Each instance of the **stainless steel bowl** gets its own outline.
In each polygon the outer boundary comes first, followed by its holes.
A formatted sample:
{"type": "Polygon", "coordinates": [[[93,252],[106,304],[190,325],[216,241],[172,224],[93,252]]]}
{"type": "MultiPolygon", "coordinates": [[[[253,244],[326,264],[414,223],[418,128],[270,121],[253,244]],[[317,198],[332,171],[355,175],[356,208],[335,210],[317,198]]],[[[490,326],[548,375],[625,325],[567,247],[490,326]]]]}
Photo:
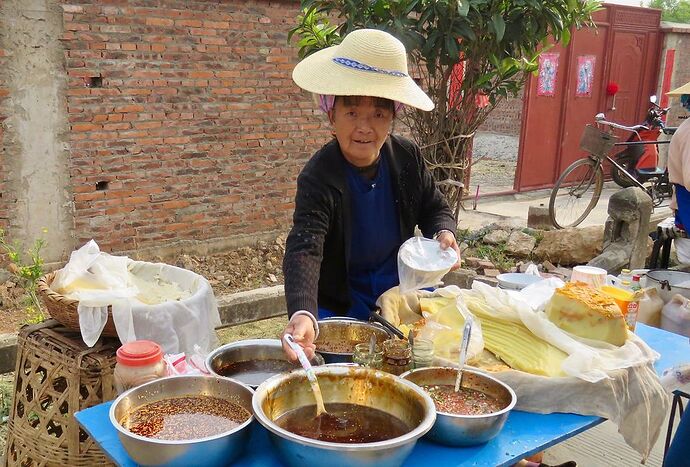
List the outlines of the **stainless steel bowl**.
{"type": "Polygon", "coordinates": [[[253,399],[253,406],[256,419],[267,429],[282,461],[291,466],[301,467],[331,465],[340,467],[357,466],[399,466],[412,450],[417,440],[431,428],[435,419],[435,411],[432,399],[418,386],[389,374],[371,369],[347,366],[332,365],[314,368],[326,405],[330,403],[351,403],[375,408],[393,415],[414,428],[405,435],[381,442],[353,444],[326,442],[300,436],[279,427],[274,421],[283,414],[297,408],[315,404],[315,399],[304,372],[285,373],[268,379],[258,387],[253,399]]]}
{"type": "MultiPolygon", "coordinates": [[[[503,427],[507,418],[517,401],[516,393],[506,384],[491,376],[472,369],[464,369],[462,387],[478,390],[498,400],[503,407],[500,411],[485,415],[459,415],[437,411],[437,417],[434,426],[427,434],[427,438],[445,445],[456,446],[470,446],[484,443],[495,437],[503,427]]],[[[429,367],[410,371],[402,374],[401,377],[420,386],[427,385],[455,385],[457,374],[457,368],[437,367],[429,367]]]]}
{"type": "Polygon", "coordinates": [[[376,335],[377,342],[379,345],[391,337],[390,333],[380,325],[350,318],[327,318],[318,322],[319,326],[319,335],[315,343],[317,352],[322,355],[326,363],[342,363],[351,362],[355,345],[364,342],[369,342],[372,333],[376,335]],[[329,350],[329,345],[347,348],[350,351],[343,351],[329,350]]]}
{"type": "Polygon", "coordinates": [[[124,428],[119,422],[125,414],[144,404],[171,397],[180,397],[192,395],[205,395],[226,399],[243,407],[251,413],[252,409],[251,399],[254,391],[249,387],[231,379],[212,376],[174,376],[156,380],[129,390],[118,397],[111,406],[109,417],[126,451],[137,464],[144,466],[223,466],[240,456],[249,440],[250,432],[249,427],[255,417],[251,416],[246,422],[233,429],[217,435],[193,440],[176,441],[155,439],[137,435],[124,428]]]}
{"type": "MultiPolygon", "coordinates": [[[[276,339],[248,339],[234,342],[221,346],[210,353],[206,360],[206,368],[213,374],[223,377],[229,377],[255,388],[266,379],[275,374],[300,368],[300,364],[293,364],[288,362],[282,348],[280,340],[276,339]],[[279,360],[285,363],[285,367],[265,375],[260,375],[256,373],[239,373],[232,375],[223,374],[223,368],[230,364],[242,362],[256,361],[279,360]]],[[[324,358],[317,354],[311,362],[312,365],[324,365],[324,358]]]]}

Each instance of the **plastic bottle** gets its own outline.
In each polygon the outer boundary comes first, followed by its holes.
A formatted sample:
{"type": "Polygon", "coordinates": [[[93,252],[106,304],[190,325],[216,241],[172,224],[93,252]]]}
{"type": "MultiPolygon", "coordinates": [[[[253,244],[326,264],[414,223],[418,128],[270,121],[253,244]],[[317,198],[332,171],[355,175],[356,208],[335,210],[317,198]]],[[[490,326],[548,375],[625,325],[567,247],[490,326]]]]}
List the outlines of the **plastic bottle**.
{"type": "Polygon", "coordinates": [[[655,327],[660,327],[661,313],[664,303],[663,299],[659,296],[657,288],[647,288],[642,291],[642,297],[640,298],[637,321],[655,327]]]}
{"type": "Polygon", "coordinates": [[[623,280],[616,286],[618,287],[625,290],[630,291],[632,291],[632,288],[631,281],[627,280],[623,280]]]}
{"type": "Polygon", "coordinates": [[[618,282],[619,283],[615,285],[619,285],[624,281],[631,281],[632,279],[632,275],[631,270],[627,269],[622,269],[620,273],[617,277],[618,282]]]}
{"type": "Polygon", "coordinates": [[[641,278],[639,275],[633,275],[632,277],[631,286],[631,290],[634,292],[641,290],[641,286],[640,282],[641,278]]]}
{"type": "Polygon", "coordinates": [[[165,376],[166,374],[166,368],[161,347],[156,342],[145,340],[139,340],[124,344],[116,352],[116,363],[114,374],[115,389],[119,395],[129,389],[165,376]]]}

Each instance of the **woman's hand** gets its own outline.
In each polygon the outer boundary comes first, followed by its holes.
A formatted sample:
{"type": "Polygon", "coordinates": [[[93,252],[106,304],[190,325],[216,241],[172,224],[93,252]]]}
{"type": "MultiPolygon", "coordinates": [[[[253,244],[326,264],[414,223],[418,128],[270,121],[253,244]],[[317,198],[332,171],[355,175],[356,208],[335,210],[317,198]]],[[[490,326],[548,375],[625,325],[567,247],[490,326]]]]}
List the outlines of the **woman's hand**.
{"type": "Polygon", "coordinates": [[[461,265],[461,254],[455,237],[452,232],[448,231],[442,231],[436,239],[440,242],[440,247],[444,250],[450,247],[456,251],[458,259],[456,263],[452,266],[451,271],[458,269],[461,265]]]}
{"type": "Polygon", "coordinates": [[[286,334],[291,334],[296,342],[303,348],[307,358],[310,360],[314,358],[316,348],[313,342],[315,338],[315,334],[314,325],[311,319],[307,315],[294,315],[291,319],[281,335],[281,339],[282,347],[289,361],[293,362],[297,362],[298,358],[295,352],[288,345],[282,337],[286,334]]]}

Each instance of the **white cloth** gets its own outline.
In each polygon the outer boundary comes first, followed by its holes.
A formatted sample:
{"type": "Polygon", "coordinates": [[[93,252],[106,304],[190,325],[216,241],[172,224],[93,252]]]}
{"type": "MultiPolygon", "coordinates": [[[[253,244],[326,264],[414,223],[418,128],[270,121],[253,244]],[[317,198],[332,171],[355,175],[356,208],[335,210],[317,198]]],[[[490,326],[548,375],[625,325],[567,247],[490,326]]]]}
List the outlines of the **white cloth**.
{"type": "Polygon", "coordinates": [[[220,325],[217,303],[211,287],[206,279],[193,272],[165,264],[134,261],[126,257],[113,256],[100,251],[97,244],[92,240],[78,250],[73,252],[67,265],[57,273],[51,287],[57,292],[79,301],[78,310],[82,338],[87,345],[93,346],[100,336],[107,321],[107,309],[111,306],[113,319],[120,341],[124,343],[139,339],[151,340],[160,344],[165,353],[193,353],[197,348],[206,353],[216,344],[215,327],[220,325]],[[141,292],[135,283],[135,276],[137,282],[154,284],[160,282],[182,289],[186,298],[179,300],[170,300],[155,304],[144,303],[136,298],[141,292]]]}
{"type": "MultiPolygon", "coordinates": [[[[688,190],[690,190],[690,119],[686,119],[678,128],[672,137],[669,145],[667,166],[669,174],[669,182],[682,185],[688,190]]],[[[671,209],[678,209],[674,192],[670,206],[671,209]]]]}

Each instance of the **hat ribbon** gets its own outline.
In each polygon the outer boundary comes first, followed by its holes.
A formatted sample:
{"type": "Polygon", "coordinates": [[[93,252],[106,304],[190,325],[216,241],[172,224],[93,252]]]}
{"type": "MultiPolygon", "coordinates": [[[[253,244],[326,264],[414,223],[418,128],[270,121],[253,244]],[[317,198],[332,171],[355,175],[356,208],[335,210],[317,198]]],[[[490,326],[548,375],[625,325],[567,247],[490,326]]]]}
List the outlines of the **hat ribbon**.
{"type": "Polygon", "coordinates": [[[336,63],[350,68],[359,70],[372,72],[389,75],[397,77],[407,77],[407,74],[399,71],[393,70],[388,70],[365,64],[348,58],[340,57],[335,57],[331,60],[336,63]]]}

